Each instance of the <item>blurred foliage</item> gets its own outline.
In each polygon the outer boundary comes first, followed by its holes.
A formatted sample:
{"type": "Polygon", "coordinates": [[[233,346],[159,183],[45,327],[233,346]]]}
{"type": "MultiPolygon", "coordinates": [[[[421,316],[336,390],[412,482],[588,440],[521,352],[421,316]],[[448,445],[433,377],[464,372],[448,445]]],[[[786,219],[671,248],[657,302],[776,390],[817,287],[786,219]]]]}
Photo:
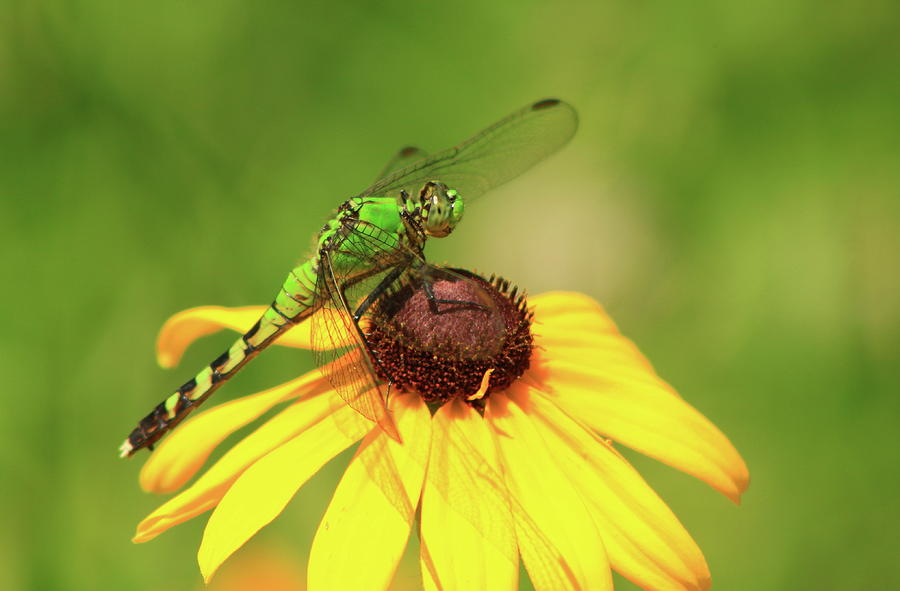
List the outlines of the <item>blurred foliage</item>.
{"type": "MultiPolygon", "coordinates": [[[[580,290],[598,298],[678,390],[726,432],[749,462],[754,483],[738,509],[704,486],[653,461],[629,455],[693,533],[708,557],[716,590],[899,589],[897,440],[900,333],[898,127],[898,4],[886,0],[731,3],[621,2],[157,2],[141,7],[108,1],[1,1],[0,6],[0,266],[5,274],[0,348],[5,412],[0,413],[0,589],[199,589],[195,554],[205,519],[180,526],[148,545],[129,543],[134,524],[160,502],[137,489],[138,461],[118,461],[115,447],[141,416],[229,341],[221,334],[193,347],[179,370],[167,374],[154,365],[154,335],[166,316],[191,305],[267,303],[290,265],[309,252],[312,237],[339,202],[365,187],[394,150],[409,143],[440,150],[534,99],[561,95],[580,109],[582,128],[569,148],[478,203],[452,238],[429,245],[431,260],[502,274],[534,293],[552,289],[580,290]]],[[[283,516],[249,545],[274,545],[295,557],[301,571],[318,520],[349,454],[342,455],[303,489],[283,516]]],[[[222,400],[266,387],[313,366],[308,354],[272,350],[219,394],[222,400]]],[[[415,553],[408,554],[397,580],[415,581],[415,553]]]]}

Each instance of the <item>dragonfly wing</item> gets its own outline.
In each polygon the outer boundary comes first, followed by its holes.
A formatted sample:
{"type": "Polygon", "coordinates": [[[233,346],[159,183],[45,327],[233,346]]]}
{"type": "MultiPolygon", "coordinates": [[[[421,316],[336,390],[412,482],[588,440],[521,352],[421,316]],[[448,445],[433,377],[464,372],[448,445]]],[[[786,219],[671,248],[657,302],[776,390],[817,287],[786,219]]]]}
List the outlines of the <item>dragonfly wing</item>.
{"type": "Polygon", "coordinates": [[[424,158],[427,154],[424,150],[413,146],[407,146],[398,151],[385,166],[375,179],[376,183],[390,174],[415,162],[424,158]]]}
{"type": "Polygon", "coordinates": [[[400,437],[385,404],[385,372],[380,372],[367,340],[373,326],[378,326],[381,334],[398,343],[438,355],[463,354],[451,344],[459,342],[459,324],[451,315],[464,310],[482,326],[485,334],[496,335],[491,342],[480,342],[478,348],[468,347],[463,355],[470,359],[489,358],[501,351],[507,335],[504,317],[498,311],[497,302],[483,283],[464,271],[435,267],[426,263],[420,253],[397,241],[395,237],[369,224],[359,222],[343,229],[344,236],[334,247],[321,254],[317,287],[320,297],[320,309],[312,318],[313,349],[322,371],[345,402],[364,416],[375,422],[391,436],[400,437]],[[418,309],[416,326],[425,330],[412,330],[403,322],[394,321],[394,315],[407,303],[418,309]],[[453,285],[465,281],[465,286],[453,285]]]}
{"type": "Polygon", "coordinates": [[[532,104],[508,116],[456,146],[410,164],[383,178],[363,192],[361,196],[381,196],[398,193],[402,189],[413,196],[426,181],[438,180],[459,191],[464,200],[471,201],[493,188],[518,176],[567,143],[577,129],[577,115],[572,105],[556,99],[546,99],[532,104]]]}
{"type": "Polygon", "coordinates": [[[330,292],[329,301],[319,316],[315,317],[313,334],[331,343],[338,341],[343,343],[354,342],[353,346],[317,351],[316,358],[321,370],[344,401],[352,408],[365,417],[377,424],[393,438],[399,441],[399,434],[387,408],[381,384],[373,368],[369,354],[363,342],[357,335],[356,328],[341,299],[335,290],[330,292]],[[319,324],[319,330],[315,329],[315,324],[319,324]]]}
{"type": "Polygon", "coordinates": [[[377,292],[401,274],[413,255],[402,247],[395,237],[370,224],[358,222],[355,227],[346,227],[342,238],[321,256],[317,284],[321,308],[312,318],[312,336],[316,360],[326,377],[344,401],[362,415],[375,422],[387,433],[399,440],[399,435],[387,409],[382,384],[375,370],[365,339],[363,328],[369,320],[365,315],[356,321],[354,315],[360,305],[377,292]]]}

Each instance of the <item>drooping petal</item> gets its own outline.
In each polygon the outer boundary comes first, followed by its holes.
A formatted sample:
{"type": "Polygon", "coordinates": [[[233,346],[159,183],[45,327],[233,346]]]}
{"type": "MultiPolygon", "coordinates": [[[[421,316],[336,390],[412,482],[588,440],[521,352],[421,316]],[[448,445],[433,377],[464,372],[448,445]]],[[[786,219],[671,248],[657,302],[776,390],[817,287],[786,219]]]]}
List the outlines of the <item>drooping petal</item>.
{"type": "Polygon", "coordinates": [[[359,428],[355,438],[329,421],[320,421],[259,459],[242,473],[221,499],[209,519],[198,554],[198,561],[204,580],[208,582],[219,566],[235,551],[280,513],[299,488],[327,462],[360,438],[371,428],[371,423],[346,406],[339,406],[334,412],[348,415],[339,422],[346,426],[354,420],[359,428]]]}
{"type": "Polygon", "coordinates": [[[529,372],[545,391],[552,392],[553,401],[599,433],[701,479],[737,503],[749,483],[749,474],[743,460],[727,438],[712,423],[675,393],[667,383],[633,365],[627,372],[605,362],[600,352],[592,362],[555,360],[550,352],[529,372]]]}
{"type": "MultiPolygon", "coordinates": [[[[336,428],[332,419],[334,407],[338,400],[336,394],[303,398],[271,418],[239,442],[206,471],[196,482],[155,510],[138,525],[133,542],[146,542],[173,526],[199,515],[214,507],[237,478],[243,473],[246,468],[271,451],[317,423],[326,423],[332,428],[336,428]]],[[[346,422],[339,430],[349,438],[353,436],[354,417],[338,413],[346,422]]]]}
{"type": "Polygon", "coordinates": [[[372,429],[364,439],[338,485],[313,541],[309,562],[308,590],[368,590],[387,589],[406,546],[419,500],[431,438],[431,415],[421,399],[414,395],[401,395],[393,399],[394,420],[404,443],[399,444],[380,429],[372,429]]]}
{"type": "Polygon", "coordinates": [[[532,390],[529,399],[535,424],[555,459],[585,500],[601,534],[613,568],[643,588],[661,591],[698,591],[709,588],[710,576],[704,557],[694,541],[671,511],[630,464],[607,443],[599,439],[541,395],[537,390],[532,390]]]}
{"type": "Polygon", "coordinates": [[[623,337],[599,304],[580,294],[554,293],[532,299],[535,306],[535,343],[538,347],[528,377],[555,394],[553,400],[598,432],[701,479],[736,502],[749,483],[749,474],[743,460],[728,440],[710,421],[688,404],[665,382],[659,378],[648,361],[631,341],[623,337]]]}
{"type": "Polygon", "coordinates": [[[276,405],[295,397],[320,395],[330,387],[317,371],[305,375],[265,391],[221,404],[198,414],[169,434],[145,462],[140,474],[140,483],[143,489],[149,492],[162,493],[171,492],[181,487],[204,463],[210,454],[225,438],[238,429],[251,422],[276,405]]]}
{"type": "Polygon", "coordinates": [[[480,589],[500,590],[517,588],[519,566],[514,524],[509,508],[508,493],[498,461],[495,446],[484,419],[469,406],[456,399],[438,410],[434,417],[433,440],[422,500],[421,517],[421,549],[420,560],[426,587],[448,591],[480,589]]]}
{"type": "MultiPolygon", "coordinates": [[[[569,577],[569,588],[592,590],[612,590],[611,572],[600,534],[597,529],[581,495],[575,490],[570,479],[562,472],[536,427],[522,385],[518,382],[503,394],[494,392],[489,399],[486,414],[490,421],[504,466],[506,479],[514,504],[519,505],[550,543],[561,552],[564,563],[560,566],[569,577]]],[[[524,563],[538,591],[546,588],[539,582],[545,579],[541,570],[547,567],[547,561],[535,565],[528,547],[529,539],[520,539],[519,543],[524,563]]]]}
{"type": "MultiPolygon", "coordinates": [[[[165,322],[157,338],[157,359],[160,366],[167,368],[175,367],[188,346],[199,338],[227,328],[240,333],[246,332],[261,317],[267,306],[226,307],[216,306],[202,306],[185,310],[174,315],[165,322]]],[[[276,341],[277,345],[311,349],[310,322],[303,322],[288,331],[276,341]]]]}

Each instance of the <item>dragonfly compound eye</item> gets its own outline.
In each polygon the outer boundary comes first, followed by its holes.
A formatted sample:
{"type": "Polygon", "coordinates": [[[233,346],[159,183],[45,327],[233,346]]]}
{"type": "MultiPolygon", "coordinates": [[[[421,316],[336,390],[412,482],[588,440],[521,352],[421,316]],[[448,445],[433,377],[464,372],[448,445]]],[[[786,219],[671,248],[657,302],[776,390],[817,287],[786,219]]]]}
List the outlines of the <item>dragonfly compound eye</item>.
{"type": "Polygon", "coordinates": [[[451,272],[435,269],[436,277],[426,277],[417,285],[409,285],[380,302],[367,331],[366,340],[376,360],[376,372],[396,390],[417,392],[427,403],[438,404],[460,397],[481,409],[490,392],[508,387],[529,367],[532,345],[531,316],[524,296],[503,279],[493,278],[486,280],[472,273],[457,269],[451,272]]]}
{"type": "Polygon", "coordinates": [[[423,219],[425,232],[431,237],[444,237],[450,234],[461,219],[463,210],[463,201],[455,190],[450,190],[442,183],[432,182],[429,191],[426,196],[423,219]]]}
{"type": "Polygon", "coordinates": [[[447,193],[451,210],[449,223],[450,223],[451,228],[455,227],[462,219],[464,211],[464,200],[461,198],[456,190],[449,190],[447,193]]]}

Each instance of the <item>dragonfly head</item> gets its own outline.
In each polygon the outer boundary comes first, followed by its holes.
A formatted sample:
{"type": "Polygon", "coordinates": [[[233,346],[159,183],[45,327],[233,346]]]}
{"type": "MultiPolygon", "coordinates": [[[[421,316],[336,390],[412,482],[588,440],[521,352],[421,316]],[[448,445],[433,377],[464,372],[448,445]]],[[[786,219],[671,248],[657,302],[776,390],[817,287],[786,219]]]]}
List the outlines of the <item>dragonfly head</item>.
{"type": "Polygon", "coordinates": [[[463,214],[463,201],[455,189],[450,189],[443,183],[435,181],[430,181],[425,184],[420,192],[420,213],[424,229],[427,235],[433,237],[444,237],[450,234],[461,219],[463,214]]]}

